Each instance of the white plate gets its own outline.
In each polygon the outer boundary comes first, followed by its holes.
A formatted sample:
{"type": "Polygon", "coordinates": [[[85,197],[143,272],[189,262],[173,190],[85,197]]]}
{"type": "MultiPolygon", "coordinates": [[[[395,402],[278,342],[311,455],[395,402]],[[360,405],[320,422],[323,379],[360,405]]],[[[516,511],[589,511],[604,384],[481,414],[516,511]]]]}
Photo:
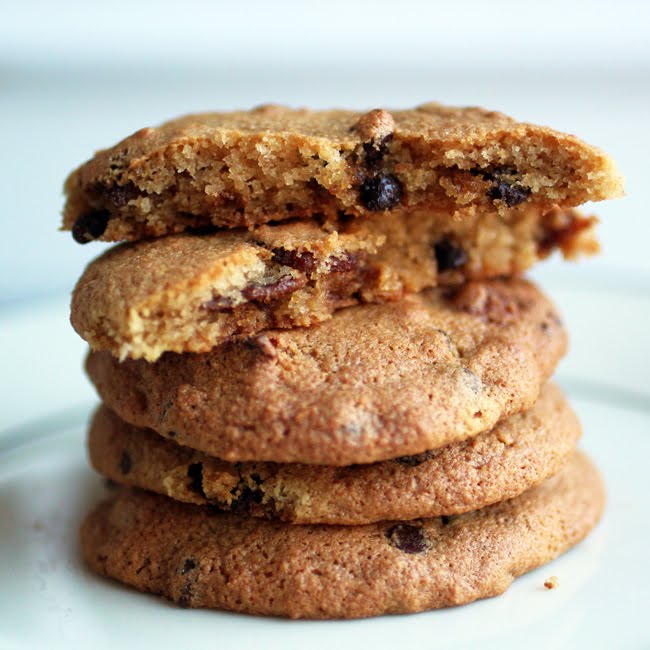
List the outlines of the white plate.
{"type": "MultiPolygon", "coordinates": [[[[77,525],[88,508],[102,496],[102,481],[87,468],[82,443],[89,404],[63,409],[28,425],[14,426],[0,434],[0,649],[87,648],[248,648],[316,649],[337,647],[400,648],[650,648],[650,526],[647,503],[650,493],[650,356],[646,339],[650,322],[650,297],[641,283],[622,293],[619,284],[580,282],[574,274],[571,286],[550,277],[545,284],[563,311],[573,338],[572,354],[558,376],[584,423],[585,445],[604,473],[610,498],[604,520],[587,540],[558,560],[517,580],[505,595],[456,609],[347,622],[298,622],[177,608],[92,575],[81,564],[76,543],[77,525]],[[548,592],[542,584],[551,574],[559,577],[559,588],[548,592]]],[[[50,370],[39,354],[28,360],[34,373],[17,372],[4,394],[9,403],[29,390],[36,414],[51,392],[68,394],[62,408],[81,401],[60,387],[79,386],[79,350],[74,343],[74,360],[50,370]]],[[[61,301],[20,311],[0,319],[0,334],[5,343],[6,368],[24,368],[29,323],[45,337],[57,332],[65,307],[61,301]]],[[[55,356],[69,349],[62,343],[55,356]]]]}

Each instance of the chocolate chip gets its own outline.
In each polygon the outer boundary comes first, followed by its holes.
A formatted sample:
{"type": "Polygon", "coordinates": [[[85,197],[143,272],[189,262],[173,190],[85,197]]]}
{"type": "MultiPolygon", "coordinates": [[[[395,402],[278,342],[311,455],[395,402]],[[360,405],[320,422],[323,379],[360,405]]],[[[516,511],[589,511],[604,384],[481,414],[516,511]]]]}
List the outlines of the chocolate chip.
{"type": "Polygon", "coordinates": [[[433,245],[439,273],[447,270],[459,268],[468,262],[468,256],[463,247],[447,238],[445,238],[433,245]]]}
{"type": "Polygon", "coordinates": [[[387,530],[385,534],[389,541],[389,543],[405,553],[414,554],[419,554],[424,553],[431,548],[431,543],[422,528],[409,524],[398,524],[387,530]]]}
{"type": "Polygon", "coordinates": [[[368,210],[375,211],[381,211],[391,209],[400,203],[402,196],[402,186],[398,178],[393,174],[383,174],[367,178],[361,185],[359,192],[361,202],[368,210]]]}
{"type": "Polygon", "coordinates": [[[513,207],[525,201],[531,195],[531,190],[520,185],[512,185],[505,181],[498,181],[493,187],[488,190],[487,195],[491,200],[501,200],[505,202],[508,207],[513,207]]]}
{"type": "Polygon", "coordinates": [[[293,292],[302,287],[306,283],[306,279],[295,278],[288,275],[282,277],[274,283],[266,284],[254,284],[244,288],[242,294],[246,300],[266,303],[293,292]]]}
{"type": "MultiPolygon", "coordinates": [[[[208,235],[213,234],[217,232],[217,228],[212,225],[203,225],[199,226],[191,226],[186,228],[184,232],[189,235],[200,236],[200,237],[208,235]]],[[[189,212],[177,212],[178,216],[183,218],[196,220],[201,218],[200,216],[189,212]]]]}
{"type": "Polygon", "coordinates": [[[403,456],[395,459],[395,462],[408,466],[417,466],[429,460],[433,457],[434,453],[432,450],[428,450],[419,454],[407,456],[403,456]]]}
{"type": "Polygon", "coordinates": [[[127,451],[123,451],[119,463],[119,468],[122,474],[122,475],[126,475],[131,471],[132,467],[132,460],[130,456],[127,451]]]}
{"type": "Polygon", "coordinates": [[[448,525],[455,518],[452,516],[442,515],[441,518],[441,524],[444,526],[448,525]]]}
{"type": "Polygon", "coordinates": [[[98,210],[83,215],[77,220],[72,229],[72,235],[74,240],[82,245],[98,238],[105,232],[110,216],[109,212],[104,210],[98,210]]]}
{"type": "Polygon", "coordinates": [[[194,559],[190,558],[186,559],[184,563],[179,572],[182,575],[184,575],[190,571],[196,568],[196,563],[194,559]]]}
{"type": "Polygon", "coordinates": [[[531,190],[515,182],[519,175],[517,170],[509,167],[500,165],[501,166],[494,166],[488,169],[480,169],[476,168],[469,170],[472,175],[480,176],[485,180],[493,183],[493,186],[488,190],[487,195],[490,199],[504,201],[508,207],[513,207],[525,201],[531,195],[531,190]]]}
{"type": "MultiPolygon", "coordinates": [[[[236,514],[249,515],[256,505],[261,505],[264,495],[262,491],[258,489],[253,489],[246,485],[240,489],[239,494],[231,503],[230,507],[230,511],[236,514]]],[[[239,488],[235,488],[236,491],[239,488]]]]}
{"type": "Polygon", "coordinates": [[[193,595],[193,589],[198,577],[196,573],[192,574],[192,572],[198,567],[196,560],[193,558],[187,558],[179,570],[179,575],[187,576],[185,579],[185,583],[182,588],[177,602],[182,607],[190,607],[193,595]]]}
{"type": "Polygon", "coordinates": [[[310,274],[316,269],[316,261],[313,253],[306,251],[289,250],[281,248],[272,248],[273,257],[273,261],[283,265],[296,269],[305,273],[310,274]]]}
{"type": "Polygon", "coordinates": [[[201,462],[188,465],[187,475],[191,480],[189,488],[204,498],[206,497],[203,487],[203,466],[201,462]]]}

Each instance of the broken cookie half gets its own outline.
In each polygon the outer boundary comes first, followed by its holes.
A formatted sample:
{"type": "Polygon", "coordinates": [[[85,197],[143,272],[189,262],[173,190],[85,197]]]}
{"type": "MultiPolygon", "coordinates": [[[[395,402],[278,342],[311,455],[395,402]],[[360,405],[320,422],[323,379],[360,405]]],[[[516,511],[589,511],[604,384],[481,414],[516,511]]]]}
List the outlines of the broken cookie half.
{"type": "Polygon", "coordinates": [[[410,110],[374,110],[367,112],[298,110],[277,106],[264,106],[251,111],[189,115],[153,128],[142,129],[109,149],[100,152],[70,175],[67,181],[63,225],[80,244],[97,239],[116,241],[162,236],[204,226],[245,227],[290,219],[317,216],[335,220],[342,213],[359,216],[419,210],[446,213],[449,220],[488,211],[505,214],[508,210],[534,208],[545,213],[554,206],[567,208],[622,195],[622,181],[609,156],[575,137],[544,127],[518,122],[500,113],[477,108],[458,108],[429,104],[410,110]]]}
{"type": "Polygon", "coordinates": [[[143,358],[152,362],[165,352],[205,352],[234,336],[251,336],[266,329],[313,325],[328,319],[335,310],[362,302],[383,302],[439,285],[457,285],[465,280],[517,275],[557,248],[568,258],[598,250],[592,230],[596,219],[583,217],[575,211],[556,208],[546,213],[530,208],[523,210],[492,211],[461,220],[450,220],[445,212],[418,212],[356,218],[340,218],[335,221],[298,220],[270,226],[197,234],[187,233],[115,246],[90,264],[80,279],[73,293],[71,316],[73,327],[96,350],[108,350],[118,358],[143,358]]]}

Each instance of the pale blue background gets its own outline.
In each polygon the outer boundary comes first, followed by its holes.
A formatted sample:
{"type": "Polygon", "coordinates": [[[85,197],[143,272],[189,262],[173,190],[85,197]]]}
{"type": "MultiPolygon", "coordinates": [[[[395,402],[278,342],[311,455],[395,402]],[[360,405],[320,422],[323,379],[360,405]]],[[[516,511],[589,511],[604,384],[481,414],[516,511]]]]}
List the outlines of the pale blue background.
{"type": "Polygon", "coordinates": [[[111,144],[136,129],[188,111],[245,107],[272,100],[293,105],[366,107],[407,106],[434,99],[453,104],[480,104],[575,133],[615,156],[627,180],[627,199],[597,206],[606,255],[587,263],[590,268],[636,269],[650,278],[650,222],[645,194],[648,183],[650,140],[647,124],[650,102],[650,2],[523,2],[505,0],[458,2],[356,2],[336,0],[316,3],[286,0],[234,2],[182,1],[140,2],[117,0],[102,3],[77,0],[0,2],[0,97],[2,253],[0,257],[0,309],[26,299],[68,292],[86,261],[100,252],[102,245],[77,246],[67,233],[56,233],[62,203],[61,186],[66,173],[97,149],[111,144]]]}

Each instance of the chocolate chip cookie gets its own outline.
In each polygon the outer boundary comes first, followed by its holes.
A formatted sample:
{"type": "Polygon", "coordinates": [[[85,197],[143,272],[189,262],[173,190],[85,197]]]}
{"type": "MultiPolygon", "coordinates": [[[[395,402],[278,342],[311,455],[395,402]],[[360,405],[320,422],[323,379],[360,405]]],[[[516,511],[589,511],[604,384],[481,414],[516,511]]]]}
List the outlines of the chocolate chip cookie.
{"type": "Polygon", "coordinates": [[[355,216],[415,209],[441,211],[460,219],[481,212],[531,206],[544,212],[556,205],[565,208],[621,195],[622,182],[610,159],[604,153],[573,136],[544,127],[518,122],[500,113],[477,108],[457,108],[428,103],[412,110],[310,111],[268,105],[246,112],[198,114],[182,117],[155,128],[145,128],[97,155],[70,175],[64,188],[67,195],[63,224],[80,244],[97,239],[114,241],[169,234],[203,226],[240,227],[297,217],[319,216],[335,219],[342,213],[355,216]]]}
{"type": "Polygon", "coordinates": [[[90,462],[97,471],[116,482],[153,491],[183,502],[214,505],[220,509],[250,516],[277,518],[295,523],[317,523],[355,525],[387,520],[404,520],[462,513],[517,496],[560,470],[574,451],[580,435],[579,421],[556,386],[546,385],[533,408],[503,421],[490,431],[465,441],[420,454],[372,464],[341,467],[254,462],[228,463],[167,440],[152,431],[127,424],[104,406],[94,416],[88,437],[90,462]]]}
{"type": "Polygon", "coordinates": [[[207,507],[182,504],[162,496],[123,489],[89,515],[81,528],[81,548],[91,569],[144,591],[159,594],[185,607],[207,607],[241,612],[297,618],[356,618],[392,613],[407,613],[461,604],[503,593],[515,577],[551,560],[581,541],[598,521],[605,501],[600,476],[585,456],[577,453],[561,473],[517,497],[463,515],[353,526],[295,525],[221,513],[207,507]]]}
{"type": "Polygon", "coordinates": [[[142,358],[154,362],[163,352],[204,352],[232,337],[254,335],[265,329],[309,326],[329,318],[335,310],[360,302],[382,302],[432,286],[457,284],[468,279],[481,279],[518,274],[559,246],[566,257],[598,249],[592,233],[593,218],[583,218],[573,210],[553,210],[543,216],[532,208],[500,215],[494,211],[457,222],[440,213],[414,213],[339,220],[328,225],[309,220],[201,235],[182,234],[117,246],[101,256],[86,269],[73,292],[71,321],[75,329],[96,350],[106,349],[119,358],[142,358]]]}
{"type": "Polygon", "coordinates": [[[566,348],[566,334],[554,306],[534,285],[522,280],[471,282],[455,289],[433,289],[381,305],[367,304],[340,310],[329,320],[310,328],[270,330],[252,338],[228,342],[202,354],[163,354],[155,363],[130,359],[120,362],[108,352],[91,352],[85,366],[104,403],[130,424],[151,429],[179,443],[228,461],[250,460],[335,465],[372,462],[420,453],[468,438],[490,429],[503,418],[531,407],[566,348]]]}

